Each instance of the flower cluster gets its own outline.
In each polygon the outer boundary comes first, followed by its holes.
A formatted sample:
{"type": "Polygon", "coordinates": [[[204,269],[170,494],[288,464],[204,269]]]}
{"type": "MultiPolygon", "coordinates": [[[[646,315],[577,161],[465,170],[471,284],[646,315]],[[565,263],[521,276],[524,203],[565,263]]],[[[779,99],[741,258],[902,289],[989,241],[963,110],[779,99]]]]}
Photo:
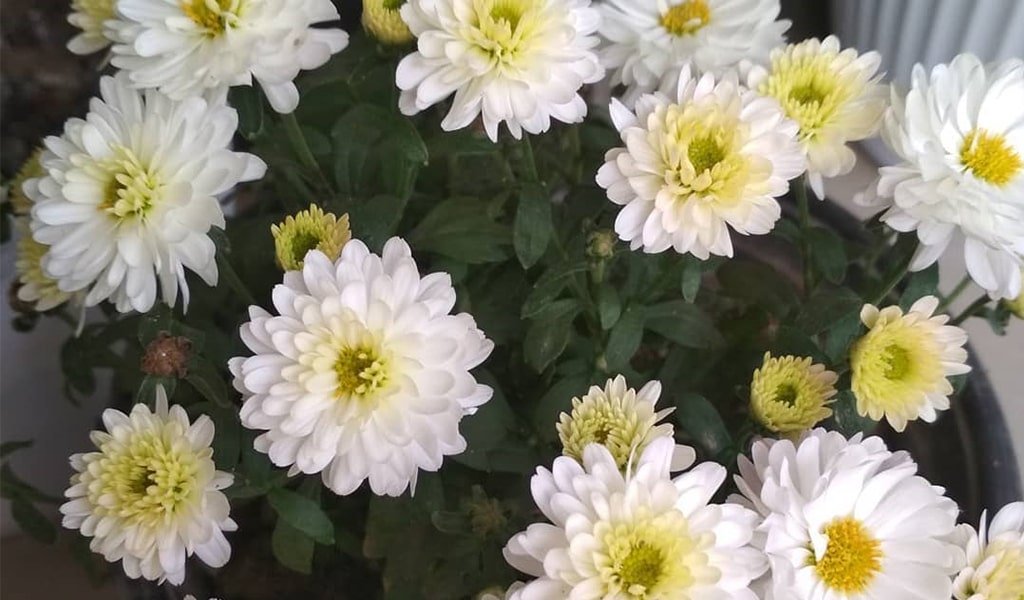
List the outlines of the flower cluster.
{"type": "Polygon", "coordinates": [[[73,455],[62,524],[90,538],[90,548],[134,578],[181,585],[191,556],[216,569],[230,560],[231,500],[266,496],[275,520],[272,549],[280,562],[301,572],[362,534],[362,550],[391,594],[453,582],[508,599],[875,600],[1017,600],[1024,597],[1024,503],[1009,504],[977,528],[957,524],[957,504],[919,474],[913,458],[864,433],[883,420],[897,433],[950,409],[968,364],[963,319],[982,313],[994,324],[1024,311],[1024,62],[987,65],[969,54],[914,76],[910,91],[885,93],[877,53],[844,49],[834,36],[787,45],[777,0],[363,0],[364,39],[333,60],[349,43],[332,0],[72,0],[69,22],[80,30],[67,47],[80,55],[104,50],[116,74],[102,77],[87,114],[46,139],[13,181],[9,196],[18,236],[14,297],[29,314],[105,308],[59,353],[71,388],[90,389],[92,367],[115,367],[132,408],[105,410],[90,452],[73,455]],[[810,215],[807,187],[823,199],[825,181],[853,169],[856,143],[880,132],[900,158],[864,197],[901,238],[893,247],[904,259],[885,264],[893,232],[879,235],[875,255],[854,259],[810,215]],[[953,241],[963,244],[969,275],[986,293],[957,318],[942,313],[970,281],[943,298],[925,275],[900,281],[932,264],[953,241]],[[767,281],[774,269],[733,255],[761,258],[738,237],[773,234],[772,244],[799,249],[804,276],[767,281]],[[607,79],[612,94],[607,113],[590,116],[585,86],[607,79]],[[444,571],[447,551],[480,567],[481,577],[444,571]],[[497,543],[524,581],[503,581],[497,543]],[[430,567],[402,581],[395,572],[418,561],[430,567]],[[233,86],[256,86],[255,93],[227,94],[233,86]],[[502,127],[519,143],[498,143],[502,127]],[[337,519],[361,518],[350,532],[337,519]]]}

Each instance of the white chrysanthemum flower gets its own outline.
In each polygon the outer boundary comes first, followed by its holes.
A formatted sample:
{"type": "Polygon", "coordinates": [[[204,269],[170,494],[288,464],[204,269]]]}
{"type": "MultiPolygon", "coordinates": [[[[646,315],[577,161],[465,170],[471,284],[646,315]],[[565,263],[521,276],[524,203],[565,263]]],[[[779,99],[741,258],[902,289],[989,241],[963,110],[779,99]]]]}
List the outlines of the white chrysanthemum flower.
{"type": "Polygon", "coordinates": [[[65,495],[70,500],[60,507],[64,527],[80,530],[83,535],[91,537],[90,548],[111,562],[121,561],[128,577],[180,584],[184,580],[187,557],[194,554],[212,568],[227,564],[231,550],[223,532],[236,530],[237,526],[229,516],[230,506],[222,490],[232,485],[233,475],[215,469],[211,444],[215,433],[213,423],[205,414],[191,424],[184,409],[176,404],[169,408],[164,388],[158,387],[156,393],[156,409],[154,413],[144,404],[135,404],[129,416],[112,408],[103,412],[104,431],[93,431],[90,438],[98,451],[72,455],[69,461],[76,472],[65,495]]]}
{"type": "Polygon", "coordinates": [[[274,288],[273,303],[280,315],[275,316],[258,307],[250,307],[250,321],[241,327],[242,339],[255,356],[233,358],[229,363],[236,389],[245,396],[240,419],[247,428],[267,431],[256,439],[255,447],[279,466],[291,466],[291,473],[321,473],[325,485],[338,494],[351,494],[367,478],[374,494],[397,496],[416,483],[418,470],[438,471],[445,456],[461,453],[467,445],[459,430],[460,420],[490,399],[492,388],[477,383],[469,371],[483,362],[494,348],[469,314],[449,314],[455,303],[455,292],[447,273],[434,273],[421,278],[407,243],[394,237],[386,243],[381,257],[373,254],[358,240],[349,241],[334,264],[316,249],[307,254],[301,271],[285,272],[283,283],[274,288]]]}
{"type": "Polygon", "coordinates": [[[66,43],[68,50],[76,54],[82,55],[94,53],[109,46],[111,41],[105,33],[104,26],[107,21],[115,18],[115,0],[71,0],[71,12],[68,16],[68,22],[82,31],[66,43]]]}
{"type": "Polygon", "coordinates": [[[348,45],[348,34],[339,29],[317,28],[312,25],[340,19],[331,0],[117,0],[118,19],[107,23],[108,35],[115,40],[111,64],[127,72],[134,87],[155,88],[177,100],[215,90],[258,82],[272,107],[279,113],[290,113],[298,106],[299,94],[293,81],[301,70],[316,69],[348,45]]]}
{"type": "Polygon", "coordinates": [[[751,449],[751,460],[741,456],[737,485],[750,503],[765,517],[755,541],[766,551],[771,567],[770,577],[758,584],[766,586],[764,597],[774,600],[821,600],[843,598],[866,600],[927,599],[949,598],[952,591],[951,575],[963,566],[963,552],[951,541],[959,508],[941,490],[915,474],[917,466],[905,453],[890,453],[878,437],[863,439],[858,435],[847,441],[841,434],[815,429],[795,444],[788,440],[758,440],[751,449]]]}
{"type": "Polygon", "coordinates": [[[830,36],[821,41],[812,39],[772,50],[769,68],[754,66],[747,78],[751,88],[780,102],[788,116],[800,125],[799,138],[807,156],[809,184],[819,198],[824,198],[823,178],[848,174],[855,166],[856,156],[846,143],[870,138],[879,130],[887,104],[887,88],[880,83],[876,74],[881,58],[877,52],[869,52],[859,56],[855,49],[841,49],[838,38],[830,36]]]}
{"type": "Polygon", "coordinates": [[[733,256],[729,227],[743,235],[769,233],[782,213],[776,198],[788,192],[790,180],[804,172],[805,160],[797,139],[797,124],[786,118],[777,102],[741,87],[732,77],[716,82],[710,73],[694,80],[684,68],[675,99],[660,94],[646,95],[637,101],[635,114],[613,99],[610,113],[626,147],[610,149],[596,179],[611,201],[624,207],[616,217],[615,232],[634,249],[654,254],[671,248],[706,260],[710,255],[733,256]]]}
{"type": "Polygon", "coordinates": [[[599,42],[595,34],[600,18],[589,0],[409,0],[401,9],[401,15],[417,39],[418,50],[401,60],[396,73],[396,84],[401,89],[400,108],[404,115],[416,114],[455,93],[451,108],[442,122],[442,129],[450,131],[466,127],[479,115],[490,138],[496,142],[500,123],[504,122],[513,136],[520,139],[523,130],[535,134],[549,130],[551,119],[567,123],[581,122],[587,113],[586,103],[578,93],[582,85],[600,80],[604,74],[594,49],[599,42]]]}
{"type": "Polygon", "coordinates": [[[850,350],[851,388],[856,398],[858,414],[877,420],[886,419],[896,431],[903,431],[908,421],[920,418],[927,422],[935,421],[938,411],[949,409],[949,397],[954,390],[947,377],[968,373],[972,369],[966,364],[967,353],[963,346],[967,340],[967,333],[959,327],[947,325],[948,315],[934,315],[940,301],[935,296],[926,296],[915,302],[905,315],[899,306],[890,306],[880,310],[869,303],[861,310],[861,320],[869,331],[854,343],[850,350]]]}
{"type": "Polygon", "coordinates": [[[613,72],[610,83],[628,86],[624,101],[630,106],[642,94],[675,86],[678,75],[685,65],[691,65],[699,73],[712,73],[718,78],[742,65],[767,63],[771,49],[784,43],[784,34],[790,24],[789,20],[777,21],[780,10],[780,0],[609,0],[599,5],[602,21],[599,31],[605,42],[600,54],[603,65],[613,72]]]}
{"type": "MultiPolygon", "coordinates": [[[[604,388],[593,385],[585,396],[572,398],[572,409],[570,414],[562,413],[556,426],[563,449],[563,454],[582,461],[584,450],[589,444],[596,443],[604,445],[612,455],[620,469],[625,470],[629,461],[639,456],[652,441],[661,437],[674,438],[674,427],[669,423],[658,423],[674,411],[674,407],[655,412],[655,407],[661,392],[660,381],[650,381],[638,391],[628,387],[625,379],[621,374],[607,381],[604,388]]],[[[692,465],[696,457],[694,450],[688,446],[676,445],[672,463],[672,471],[680,471],[692,465]]]]}
{"type": "Polygon", "coordinates": [[[1024,502],[1013,502],[999,510],[990,523],[987,523],[987,513],[981,515],[980,532],[968,525],[962,525],[961,529],[965,532],[964,548],[966,552],[967,565],[957,576],[953,584],[955,600],[1019,600],[1024,597],[1024,502]]]}
{"type": "Polygon", "coordinates": [[[510,539],[503,553],[512,567],[537,578],[509,595],[514,600],[550,598],[643,600],[656,598],[721,599],[755,600],[748,585],[766,569],[762,553],[750,545],[758,515],[738,504],[709,504],[727,474],[723,466],[704,462],[674,479],[669,476],[675,447],[672,440],[663,436],[650,443],[638,460],[623,473],[606,447],[594,443],[585,449],[582,465],[569,457],[556,458],[551,471],[540,467],[531,482],[533,498],[550,523],[535,523],[510,539]]]}
{"type": "Polygon", "coordinates": [[[42,262],[46,275],[58,281],[59,288],[67,293],[88,289],[84,304],[91,306],[109,298],[121,312],[150,310],[159,292],[164,302],[174,307],[180,288],[186,307],[189,300],[185,269],[193,271],[209,285],[216,285],[218,275],[213,241],[207,236],[211,227],[224,228],[224,217],[216,197],[240,182],[261,178],[267,166],[256,156],[229,150],[237,124],[236,110],[222,104],[211,104],[197,96],[178,103],[155,91],[143,93],[133,90],[121,75],[100,80],[101,98],[93,99],[87,119],[69,119],[61,137],[48,137],[41,161],[48,175],[27,181],[23,189],[34,201],[31,224],[35,240],[50,247],[42,262]]]}
{"type": "Polygon", "coordinates": [[[958,55],[950,64],[936,66],[929,75],[919,64],[914,68],[912,88],[904,99],[894,92],[882,132],[884,140],[903,159],[898,165],[881,168],[879,186],[866,195],[866,204],[892,204],[882,218],[893,230],[916,233],[921,245],[909,268],[915,272],[930,266],[952,242],[963,243],[968,274],[994,298],[1013,298],[1020,292],[1024,259],[1024,62],[1015,58],[987,68],[974,55],[958,55]]]}

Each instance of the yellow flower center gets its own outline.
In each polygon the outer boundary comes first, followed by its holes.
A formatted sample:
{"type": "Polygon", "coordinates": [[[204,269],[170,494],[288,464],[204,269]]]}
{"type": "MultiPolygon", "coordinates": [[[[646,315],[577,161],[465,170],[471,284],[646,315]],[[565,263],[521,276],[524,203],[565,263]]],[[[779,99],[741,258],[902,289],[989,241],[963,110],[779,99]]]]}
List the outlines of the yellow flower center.
{"type": "Polygon", "coordinates": [[[831,589],[842,593],[851,594],[862,593],[880,571],[882,554],[880,544],[859,521],[851,517],[835,519],[823,528],[822,532],[828,539],[825,555],[814,566],[819,577],[831,589]]]}
{"type": "Polygon", "coordinates": [[[983,570],[977,570],[968,588],[968,593],[972,595],[976,594],[988,600],[1021,600],[1024,596],[1024,547],[1019,542],[1007,540],[991,541],[985,551],[984,562],[989,564],[990,568],[983,570]]]}
{"type": "Polygon", "coordinates": [[[846,80],[833,71],[834,53],[797,55],[783,53],[773,58],[770,75],[758,88],[759,93],[770,96],[779,101],[787,115],[799,124],[801,141],[814,140],[824,127],[835,121],[844,104],[858,92],[855,81],[846,80]]]}
{"type": "Polygon", "coordinates": [[[750,129],[740,121],[736,112],[710,103],[692,103],[684,105],[671,104],[660,108],[648,118],[648,142],[658,154],[664,181],[664,190],[656,199],[658,208],[665,211],[680,210],[683,204],[692,200],[729,207],[748,195],[767,191],[767,183],[772,164],[765,159],[751,159],[740,152],[750,129]]]}
{"type": "Polygon", "coordinates": [[[202,29],[207,36],[216,37],[222,34],[230,27],[236,26],[239,20],[243,0],[182,0],[181,8],[187,17],[202,29]]]}
{"type": "Polygon", "coordinates": [[[593,443],[602,444],[607,448],[620,468],[624,468],[632,455],[643,451],[649,433],[654,425],[654,420],[642,420],[630,403],[620,398],[596,398],[574,399],[571,415],[563,415],[557,427],[565,455],[581,460],[586,446],[593,443]]]}
{"type": "Polygon", "coordinates": [[[996,186],[1003,186],[1012,181],[1021,171],[1024,164],[1020,156],[1007,142],[1004,136],[997,134],[991,134],[983,129],[975,129],[965,137],[960,151],[960,162],[977,177],[996,186]]]}
{"type": "Polygon", "coordinates": [[[770,431],[786,434],[807,430],[832,414],[828,406],[836,392],[834,385],[837,378],[835,373],[826,370],[820,365],[813,365],[810,358],[799,358],[794,356],[774,357],[766,354],[763,364],[755,372],[751,382],[750,401],[752,414],[759,423],[770,431]]]}
{"type": "Polygon", "coordinates": [[[492,69],[512,65],[531,48],[534,35],[544,24],[539,14],[543,4],[540,0],[473,0],[473,7],[476,17],[475,22],[463,28],[462,35],[476,46],[480,53],[489,63],[492,69]]]}
{"type": "Polygon", "coordinates": [[[676,36],[692,35],[708,24],[710,20],[711,12],[705,0],[686,0],[673,6],[661,16],[660,23],[668,32],[676,36]]]}
{"type": "Polygon", "coordinates": [[[103,199],[99,207],[120,221],[144,218],[158,199],[161,185],[158,175],[146,165],[141,162],[132,150],[118,145],[111,156],[101,166],[107,173],[107,182],[103,199]]]}
{"type": "Polygon", "coordinates": [[[640,511],[631,522],[614,525],[602,522],[595,530],[595,538],[605,547],[596,554],[596,561],[606,597],[640,600],[675,597],[687,597],[684,592],[694,584],[695,578],[692,569],[707,559],[699,552],[701,541],[691,537],[686,519],[676,510],[656,516],[649,516],[640,511]]]}
{"type": "Polygon", "coordinates": [[[314,204],[308,209],[300,212],[271,227],[271,232],[274,239],[277,262],[285,270],[300,270],[304,263],[304,258],[309,251],[315,249],[321,251],[332,261],[338,258],[344,245],[351,237],[347,214],[338,219],[334,214],[326,213],[314,204]]]}
{"type": "Polygon", "coordinates": [[[97,462],[98,468],[95,476],[99,483],[89,487],[89,500],[93,505],[102,507],[106,512],[138,524],[157,525],[173,515],[184,505],[196,500],[202,489],[197,479],[204,461],[211,460],[213,450],[207,449],[198,454],[193,452],[188,444],[178,442],[184,434],[179,423],[169,423],[156,432],[134,433],[126,444],[110,440],[103,444],[100,449],[104,456],[97,462]]]}
{"type": "Polygon", "coordinates": [[[362,344],[352,347],[344,347],[339,350],[334,367],[337,378],[337,391],[340,396],[355,397],[363,399],[371,397],[389,382],[389,373],[386,361],[377,347],[372,344],[362,344]]]}
{"type": "Polygon", "coordinates": [[[363,10],[361,21],[364,28],[379,41],[391,45],[401,45],[412,41],[415,38],[400,15],[400,8],[408,0],[363,0],[363,10]]]}

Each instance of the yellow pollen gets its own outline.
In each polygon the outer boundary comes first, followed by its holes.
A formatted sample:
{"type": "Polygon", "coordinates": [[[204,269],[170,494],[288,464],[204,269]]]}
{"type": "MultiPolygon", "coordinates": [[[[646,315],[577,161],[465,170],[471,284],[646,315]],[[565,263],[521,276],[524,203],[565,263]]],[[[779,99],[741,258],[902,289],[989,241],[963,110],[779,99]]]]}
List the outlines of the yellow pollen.
{"type": "Polygon", "coordinates": [[[364,399],[371,396],[385,386],[389,381],[387,365],[376,348],[370,345],[362,345],[353,347],[344,347],[338,353],[334,368],[337,378],[337,390],[340,396],[353,396],[364,399]]]}
{"type": "Polygon", "coordinates": [[[686,0],[674,6],[661,16],[660,23],[668,32],[676,36],[692,35],[708,24],[711,15],[706,0],[686,0]]]}
{"type": "Polygon", "coordinates": [[[104,192],[104,196],[99,208],[121,221],[129,219],[144,218],[157,200],[160,184],[159,178],[148,166],[144,165],[130,149],[122,146],[114,147],[114,154],[101,167],[109,174],[104,192]]]}
{"type": "Polygon", "coordinates": [[[725,151],[712,134],[693,139],[690,143],[687,153],[689,159],[696,173],[698,174],[711,169],[722,161],[725,157],[725,151]]]}
{"type": "Polygon", "coordinates": [[[201,492],[197,483],[201,460],[208,459],[213,453],[209,450],[200,455],[194,454],[189,446],[173,443],[175,437],[160,431],[154,433],[136,434],[124,445],[112,441],[105,444],[100,451],[105,455],[99,460],[97,476],[100,485],[90,486],[90,501],[95,505],[104,507],[112,514],[139,524],[157,525],[175,514],[178,508],[194,499],[195,495],[201,492]]]}
{"type": "Polygon", "coordinates": [[[1015,178],[1020,172],[1024,163],[1021,158],[1007,142],[1004,136],[997,134],[990,134],[983,129],[975,129],[965,137],[960,151],[960,159],[962,164],[978,178],[997,186],[1004,186],[1015,178]]]}
{"type": "Polygon", "coordinates": [[[880,570],[882,554],[879,543],[865,528],[860,522],[850,516],[834,520],[823,528],[822,532],[828,539],[825,555],[815,565],[813,555],[811,560],[819,577],[830,589],[847,594],[861,593],[868,587],[880,570]]]}
{"type": "Polygon", "coordinates": [[[181,8],[187,17],[202,28],[207,36],[214,37],[223,34],[228,28],[237,24],[241,7],[242,0],[182,0],[181,8]]]}

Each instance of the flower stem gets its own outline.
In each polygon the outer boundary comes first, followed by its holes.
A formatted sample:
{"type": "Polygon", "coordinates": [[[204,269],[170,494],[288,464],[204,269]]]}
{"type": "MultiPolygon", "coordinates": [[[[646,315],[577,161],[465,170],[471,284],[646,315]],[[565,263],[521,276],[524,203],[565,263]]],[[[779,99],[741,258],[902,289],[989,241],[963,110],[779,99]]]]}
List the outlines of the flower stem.
{"type": "Polygon", "coordinates": [[[972,280],[969,274],[966,274],[953,290],[940,303],[938,309],[942,309],[952,304],[968,286],[972,280]]]}
{"type": "Polygon", "coordinates": [[[315,173],[321,184],[328,190],[331,189],[312,152],[297,120],[293,112],[282,115],[282,120],[287,137],[301,164],[312,173],[315,173]]]}
{"type": "Polygon", "coordinates": [[[815,280],[810,239],[810,233],[811,229],[809,203],[806,181],[804,176],[800,176],[795,183],[794,192],[797,200],[799,212],[799,223],[801,234],[801,252],[803,260],[804,293],[809,296],[815,285],[815,280]]]}
{"type": "MultiPolygon", "coordinates": [[[[889,294],[904,277],[907,273],[919,243],[915,235],[912,239],[912,248],[909,248],[904,259],[889,272],[881,287],[872,299],[872,304],[879,306],[885,301],[889,294]]],[[[903,243],[901,239],[897,246],[903,243]]]]}
{"type": "Polygon", "coordinates": [[[967,308],[949,322],[950,325],[957,326],[976,314],[979,310],[987,306],[991,299],[987,295],[983,294],[972,302],[967,308]]]}
{"type": "Polygon", "coordinates": [[[218,262],[220,274],[231,289],[249,305],[257,305],[255,298],[242,279],[238,275],[227,256],[223,256],[218,252],[218,262]]]}

